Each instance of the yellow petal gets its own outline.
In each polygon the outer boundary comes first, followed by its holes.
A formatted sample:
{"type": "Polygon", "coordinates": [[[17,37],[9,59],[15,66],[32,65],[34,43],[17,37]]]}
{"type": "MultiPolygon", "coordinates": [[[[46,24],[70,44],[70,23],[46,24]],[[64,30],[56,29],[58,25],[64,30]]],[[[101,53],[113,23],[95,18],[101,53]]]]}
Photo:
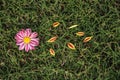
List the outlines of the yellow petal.
{"type": "Polygon", "coordinates": [[[82,41],[85,43],[91,40],[92,38],[92,36],[88,37],[87,37],[82,41]]]}
{"type": "Polygon", "coordinates": [[[54,22],[53,25],[53,27],[56,27],[60,25],[60,23],[58,22],[54,22]]]}
{"type": "Polygon", "coordinates": [[[55,36],[51,38],[46,42],[50,42],[51,43],[56,41],[57,37],[58,36],[55,36]]]}
{"type": "Polygon", "coordinates": [[[76,35],[79,36],[84,36],[85,33],[83,32],[77,32],[76,35]]]}
{"type": "Polygon", "coordinates": [[[69,42],[67,45],[69,48],[75,50],[76,49],[74,45],[73,44],[69,42]]]}
{"type": "Polygon", "coordinates": [[[55,56],[55,52],[51,47],[49,51],[51,55],[55,56]]]}
{"type": "Polygon", "coordinates": [[[74,28],[78,26],[79,25],[73,25],[68,28],[69,29],[74,28]]]}

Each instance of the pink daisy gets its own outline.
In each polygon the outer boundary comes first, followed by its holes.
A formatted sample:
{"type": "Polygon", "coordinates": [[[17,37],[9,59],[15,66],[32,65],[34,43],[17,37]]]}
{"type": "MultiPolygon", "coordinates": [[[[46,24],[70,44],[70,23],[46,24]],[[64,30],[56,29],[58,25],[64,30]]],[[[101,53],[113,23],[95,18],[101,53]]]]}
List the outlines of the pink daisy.
{"type": "Polygon", "coordinates": [[[27,29],[25,30],[23,29],[17,33],[15,37],[16,41],[16,45],[19,45],[19,50],[21,50],[25,49],[26,53],[27,52],[30,50],[34,50],[36,45],[37,47],[39,44],[39,38],[35,38],[39,35],[35,32],[32,32],[31,29],[27,29]]]}

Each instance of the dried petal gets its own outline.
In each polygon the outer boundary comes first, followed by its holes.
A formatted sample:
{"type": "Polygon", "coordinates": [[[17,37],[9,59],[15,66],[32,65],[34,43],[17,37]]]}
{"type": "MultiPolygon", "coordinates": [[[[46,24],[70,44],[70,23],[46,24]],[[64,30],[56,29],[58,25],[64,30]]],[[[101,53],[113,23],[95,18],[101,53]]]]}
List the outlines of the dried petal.
{"type": "Polygon", "coordinates": [[[51,55],[55,56],[55,52],[51,47],[49,51],[51,55]]]}
{"type": "Polygon", "coordinates": [[[82,41],[85,43],[91,40],[92,38],[92,36],[88,37],[87,37],[82,41]]]}
{"type": "Polygon", "coordinates": [[[77,32],[76,35],[79,36],[84,36],[85,33],[83,32],[77,32]]]}
{"type": "Polygon", "coordinates": [[[74,28],[78,26],[79,25],[73,25],[68,28],[69,29],[74,28]]]}
{"type": "Polygon", "coordinates": [[[56,27],[60,25],[60,23],[58,22],[54,22],[53,25],[53,27],[56,27]]]}
{"type": "Polygon", "coordinates": [[[74,45],[72,43],[68,43],[67,46],[71,49],[75,50],[76,49],[74,45]]]}
{"type": "Polygon", "coordinates": [[[51,38],[46,42],[51,42],[49,43],[55,42],[55,41],[57,38],[57,36],[55,36],[51,38]]]}

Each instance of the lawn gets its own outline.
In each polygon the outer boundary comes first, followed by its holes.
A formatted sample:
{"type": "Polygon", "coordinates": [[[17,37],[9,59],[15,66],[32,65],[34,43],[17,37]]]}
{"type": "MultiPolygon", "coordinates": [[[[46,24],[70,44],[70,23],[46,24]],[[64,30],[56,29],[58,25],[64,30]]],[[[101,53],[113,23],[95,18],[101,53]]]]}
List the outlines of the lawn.
{"type": "Polygon", "coordinates": [[[0,0],[0,80],[120,80],[120,0],[0,0]],[[28,52],[25,52],[25,50],[19,50],[17,44],[16,46],[15,37],[16,33],[22,29],[26,29],[31,28],[33,32],[37,32],[39,34],[38,36],[40,45],[34,48],[36,49],[28,52]],[[76,49],[74,50],[70,49],[66,44],[70,42],[73,43],[76,49]],[[58,36],[57,40],[52,43],[47,42],[50,38],[55,36],[58,36]],[[89,42],[83,43],[83,39],[89,36],[92,36],[92,38],[89,42]],[[76,36],[75,32],[83,32],[86,34],[83,36],[76,36]],[[55,56],[51,55],[49,51],[50,48],[54,49],[55,53],[55,56]],[[60,24],[58,27],[54,28],[53,25],[54,22],[59,22],[60,24]],[[68,28],[73,25],[78,25],[78,26],[70,29],[68,28]]]}

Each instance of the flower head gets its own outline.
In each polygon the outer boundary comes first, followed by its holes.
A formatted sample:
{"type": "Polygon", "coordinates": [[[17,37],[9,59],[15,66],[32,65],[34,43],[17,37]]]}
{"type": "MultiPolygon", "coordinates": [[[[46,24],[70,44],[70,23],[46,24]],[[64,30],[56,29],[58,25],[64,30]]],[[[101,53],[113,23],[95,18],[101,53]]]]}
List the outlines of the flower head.
{"type": "Polygon", "coordinates": [[[39,35],[35,32],[32,32],[31,29],[27,29],[25,30],[23,29],[19,31],[15,36],[16,41],[16,45],[20,46],[19,47],[19,50],[21,50],[25,49],[26,53],[27,52],[30,50],[34,50],[36,45],[37,47],[39,44],[39,38],[35,38],[39,35]]]}

